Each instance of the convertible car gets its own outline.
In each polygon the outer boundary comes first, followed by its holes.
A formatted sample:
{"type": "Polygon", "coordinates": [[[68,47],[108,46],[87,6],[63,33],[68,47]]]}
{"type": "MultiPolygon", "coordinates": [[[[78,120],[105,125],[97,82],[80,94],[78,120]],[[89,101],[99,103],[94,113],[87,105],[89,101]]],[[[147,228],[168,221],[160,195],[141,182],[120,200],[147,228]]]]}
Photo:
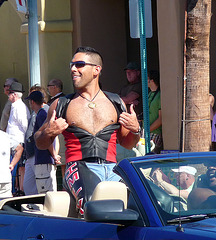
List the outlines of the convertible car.
{"type": "Polygon", "coordinates": [[[83,219],[76,218],[76,211],[73,200],[68,193],[64,191],[28,196],[9,198],[0,201],[0,239],[113,239],[137,240],[158,239],[216,239],[216,152],[207,152],[205,153],[179,153],[155,155],[150,155],[136,158],[124,159],[117,164],[114,171],[121,176],[121,182],[101,182],[96,188],[90,201],[85,204],[85,214],[83,219]],[[182,178],[180,176],[183,171],[186,176],[184,180],[186,183],[191,176],[192,181],[189,188],[185,189],[182,178]],[[183,192],[187,191],[189,193],[184,196],[183,192]]]}

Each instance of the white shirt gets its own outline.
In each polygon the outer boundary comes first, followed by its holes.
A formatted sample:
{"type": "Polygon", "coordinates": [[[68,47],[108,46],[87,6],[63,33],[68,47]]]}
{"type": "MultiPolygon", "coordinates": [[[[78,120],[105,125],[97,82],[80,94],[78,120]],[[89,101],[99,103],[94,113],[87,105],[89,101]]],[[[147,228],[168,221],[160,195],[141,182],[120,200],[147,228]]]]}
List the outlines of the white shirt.
{"type": "Polygon", "coordinates": [[[27,129],[28,125],[28,120],[30,117],[30,113],[27,107],[23,102],[22,99],[18,99],[16,102],[12,103],[11,108],[10,116],[8,121],[8,125],[6,131],[10,136],[13,139],[20,143],[24,143],[24,139],[25,133],[27,129]]]}
{"type": "Polygon", "coordinates": [[[184,190],[187,191],[190,193],[192,191],[194,184],[194,182],[191,186],[184,190]]]}
{"type": "Polygon", "coordinates": [[[11,181],[11,173],[9,168],[10,160],[10,148],[14,149],[13,150],[17,147],[19,143],[16,142],[11,139],[10,138],[8,134],[3,131],[0,130],[0,183],[10,183],[11,181]]]}

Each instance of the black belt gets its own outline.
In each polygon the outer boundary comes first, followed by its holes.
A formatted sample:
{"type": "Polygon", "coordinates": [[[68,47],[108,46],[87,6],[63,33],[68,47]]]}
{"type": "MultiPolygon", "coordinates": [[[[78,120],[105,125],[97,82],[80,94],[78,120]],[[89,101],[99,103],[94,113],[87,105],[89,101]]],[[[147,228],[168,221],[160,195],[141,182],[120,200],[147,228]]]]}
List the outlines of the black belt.
{"type": "Polygon", "coordinates": [[[85,158],[80,161],[84,161],[88,163],[94,163],[103,164],[101,163],[110,164],[115,162],[111,162],[101,158],[97,157],[88,157],[90,158],[85,158]]]}
{"type": "Polygon", "coordinates": [[[82,160],[89,163],[94,163],[103,164],[101,163],[110,164],[115,162],[111,162],[101,158],[97,157],[89,157],[91,158],[86,158],[82,160]]]}
{"type": "MultiPolygon", "coordinates": [[[[85,158],[81,160],[79,160],[76,162],[80,161],[84,161],[88,163],[95,163],[100,164],[104,163],[107,164],[116,163],[114,162],[108,161],[98,157],[92,157],[88,158],[85,158]]],[[[67,165],[71,165],[75,162],[73,161],[69,162],[68,161],[67,165]]]]}

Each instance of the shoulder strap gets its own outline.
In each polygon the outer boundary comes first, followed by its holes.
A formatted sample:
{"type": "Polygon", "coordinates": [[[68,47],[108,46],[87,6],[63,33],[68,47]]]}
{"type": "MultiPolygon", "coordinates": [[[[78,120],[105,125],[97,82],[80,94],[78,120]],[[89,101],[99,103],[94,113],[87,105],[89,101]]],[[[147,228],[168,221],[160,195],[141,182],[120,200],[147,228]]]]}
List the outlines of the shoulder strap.
{"type": "MultiPolygon", "coordinates": [[[[152,96],[151,102],[152,102],[160,90],[158,87],[157,89],[154,93],[153,98],[152,96]]],[[[148,95],[149,97],[149,94],[148,95]]]]}
{"type": "Polygon", "coordinates": [[[58,118],[60,117],[65,118],[66,116],[66,111],[69,103],[73,98],[75,94],[76,93],[72,93],[72,94],[67,95],[59,98],[56,108],[56,117],[58,118]]]}
{"type": "Polygon", "coordinates": [[[126,112],[127,111],[125,107],[125,105],[124,105],[122,100],[118,94],[105,91],[103,91],[104,93],[113,104],[116,109],[116,110],[118,114],[118,117],[122,112],[126,112]]]}

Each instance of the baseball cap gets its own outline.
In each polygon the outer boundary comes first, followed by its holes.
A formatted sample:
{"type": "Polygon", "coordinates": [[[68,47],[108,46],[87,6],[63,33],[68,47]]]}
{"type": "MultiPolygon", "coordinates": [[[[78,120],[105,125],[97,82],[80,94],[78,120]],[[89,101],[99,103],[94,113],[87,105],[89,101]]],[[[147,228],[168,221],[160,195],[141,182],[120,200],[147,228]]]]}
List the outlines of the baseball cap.
{"type": "Polygon", "coordinates": [[[193,175],[195,175],[197,171],[194,167],[188,166],[180,166],[180,167],[176,169],[172,169],[173,172],[178,172],[179,173],[183,172],[193,175]]]}
{"type": "Polygon", "coordinates": [[[36,102],[40,102],[43,101],[44,97],[42,93],[39,91],[35,91],[31,92],[29,96],[24,99],[32,100],[36,102]]]}
{"type": "Polygon", "coordinates": [[[129,62],[125,68],[123,69],[126,70],[140,70],[140,65],[136,62],[129,62]]]}

